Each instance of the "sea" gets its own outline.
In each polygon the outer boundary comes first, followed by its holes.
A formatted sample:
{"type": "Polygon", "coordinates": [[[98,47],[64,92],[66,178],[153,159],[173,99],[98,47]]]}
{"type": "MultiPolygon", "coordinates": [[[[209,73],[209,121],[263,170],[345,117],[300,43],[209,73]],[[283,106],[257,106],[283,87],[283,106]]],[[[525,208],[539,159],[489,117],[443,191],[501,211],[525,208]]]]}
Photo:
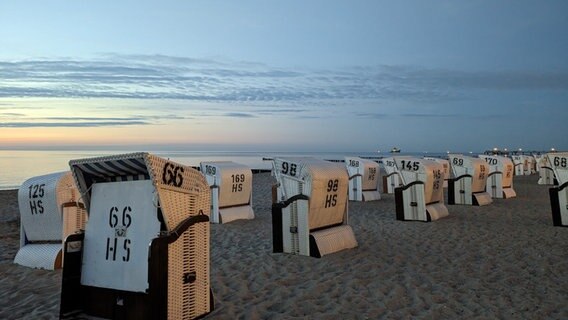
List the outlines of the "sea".
{"type": "MultiPolygon", "coordinates": [[[[130,153],[132,151],[124,152],[120,151],[82,150],[78,151],[66,150],[0,150],[0,190],[18,189],[23,182],[30,178],[51,173],[69,170],[69,161],[71,160],[130,153]]],[[[384,157],[393,156],[389,153],[367,152],[253,152],[217,151],[148,151],[151,153],[181,164],[197,167],[203,161],[231,161],[242,164],[248,165],[251,169],[268,170],[272,169],[272,163],[269,159],[277,157],[313,157],[325,160],[340,161],[346,156],[354,156],[378,160],[384,157]]],[[[401,152],[396,155],[445,157],[447,153],[409,152],[401,152]]]]}

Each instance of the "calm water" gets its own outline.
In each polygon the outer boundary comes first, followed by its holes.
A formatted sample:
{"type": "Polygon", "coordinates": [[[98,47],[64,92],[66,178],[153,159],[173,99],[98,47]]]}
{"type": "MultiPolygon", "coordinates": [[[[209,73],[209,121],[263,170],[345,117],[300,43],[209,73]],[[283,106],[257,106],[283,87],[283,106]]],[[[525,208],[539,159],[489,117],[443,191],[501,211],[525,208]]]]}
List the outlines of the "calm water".
{"type": "MultiPolygon", "coordinates": [[[[74,159],[79,159],[125,153],[118,151],[32,151],[10,150],[0,150],[0,190],[11,189],[17,189],[23,182],[29,178],[50,173],[69,170],[68,161],[74,159]]],[[[295,152],[209,152],[186,152],[182,151],[168,152],[152,152],[157,155],[185,165],[197,166],[203,161],[232,161],[247,165],[254,169],[271,169],[271,161],[263,161],[264,157],[268,158],[282,156],[309,156],[329,160],[340,160],[347,156],[378,157],[391,156],[387,153],[355,152],[319,153],[295,152]]],[[[404,155],[414,155],[443,156],[446,154],[434,153],[400,153],[404,155]]]]}

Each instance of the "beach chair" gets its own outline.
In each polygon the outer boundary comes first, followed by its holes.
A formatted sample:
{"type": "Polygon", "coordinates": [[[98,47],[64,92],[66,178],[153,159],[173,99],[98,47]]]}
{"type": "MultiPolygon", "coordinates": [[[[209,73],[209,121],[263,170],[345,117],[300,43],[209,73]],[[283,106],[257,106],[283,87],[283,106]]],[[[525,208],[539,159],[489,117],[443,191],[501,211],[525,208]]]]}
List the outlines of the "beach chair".
{"type": "Polygon", "coordinates": [[[70,161],[70,166],[86,207],[89,217],[84,233],[68,236],[64,246],[65,264],[63,268],[60,313],[60,318],[181,319],[199,318],[213,310],[213,298],[210,287],[209,221],[210,201],[210,190],[204,176],[196,170],[147,153],[127,154],[70,161]]]}
{"type": "Polygon", "coordinates": [[[568,227],[568,152],[564,152],[562,153],[548,153],[546,156],[550,165],[554,171],[556,178],[558,182],[558,186],[553,187],[549,189],[549,193],[551,204],[553,221],[553,225],[556,226],[568,227]]]}
{"type": "Polygon", "coordinates": [[[356,201],[369,201],[380,200],[379,184],[380,178],[380,167],[377,162],[356,157],[345,157],[345,162],[349,176],[349,200],[356,201]]]}
{"type": "Polygon", "coordinates": [[[527,159],[527,166],[526,170],[524,174],[527,175],[532,175],[536,173],[536,160],[534,156],[532,155],[527,155],[525,156],[527,159]]]}
{"type": "Polygon", "coordinates": [[[557,183],[555,176],[554,171],[549,162],[549,157],[546,155],[542,155],[538,161],[537,163],[538,165],[539,178],[537,183],[540,185],[556,185],[557,183]]]}
{"type": "Polygon", "coordinates": [[[421,221],[434,221],[449,215],[448,211],[444,203],[444,192],[443,187],[444,177],[442,164],[432,160],[416,158],[400,158],[394,157],[398,170],[401,174],[403,186],[395,188],[395,196],[396,216],[397,220],[408,221],[412,220],[421,221]]]}
{"type": "Polygon", "coordinates": [[[443,187],[446,188],[448,187],[448,182],[451,177],[451,174],[449,160],[435,157],[424,157],[424,159],[434,161],[439,163],[443,165],[443,176],[444,178],[443,187]]]}
{"type": "Polygon", "coordinates": [[[448,204],[455,205],[453,204],[476,205],[480,206],[492,203],[491,195],[485,191],[487,179],[489,172],[489,165],[483,159],[470,157],[458,154],[449,154],[449,160],[453,178],[450,179],[448,185],[448,204]]]}
{"type": "Polygon", "coordinates": [[[321,257],[342,250],[356,247],[357,243],[352,228],[348,224],[348,175],[344,165],[313,158],[274,158],[273,163],[273,174],[278,184],[273,189],[272,222],[273,232],[273,251],[316,257],[321,257]]]}
{"type": "Polygon", "coordinates": [[[63,264],[62,249],[63,240],[69,235],[84,229],[86,218],[85,208],[80,201],[79,193],[75,185],[71,172],[67,171],[34,177],[25,181],[18,190],[18,199],[20,215],[20,248],[13,262],[28,267],[52,270],[61,268],[63,264]]]}
{"type": "Polygon", "coordinates": [[[479,155],[480,158],[486,161],[489,166],[489,172],[486,184],[486,191],[490,194],[492,198],[504,198],[504,199],[516,197],[516,193],[513,188],[514,165],[511,159],[502,156],[492,155],[479,155]]]}
{"type": "Polygon", "coordinates": [[[383,178],[383,193],[394,194],[396,188],[402,186],[401,178],[396,165],[395,161],[393,157],[387,157],[382,159],[382,163],[386,174],[383,178]]]}
{"type": "Polygon", "coordinates": [[[226,223],[240,219],[254,219],[254,212],[252,206],[252,170],[247,166],[229,161],[220,161],[216,162],[201,162],[200,167],[202,173],[205,177],[211,189],[211,222],[216,223],[226,223]]]}
{"type": "Polygon", "coordinates": [[[525,172],[529,171],[528,166],[528,160],[525,155],[513,155],[511,158],[514,164],[515,168],[515,176],[520,176],[525,175],[525,172]]]}

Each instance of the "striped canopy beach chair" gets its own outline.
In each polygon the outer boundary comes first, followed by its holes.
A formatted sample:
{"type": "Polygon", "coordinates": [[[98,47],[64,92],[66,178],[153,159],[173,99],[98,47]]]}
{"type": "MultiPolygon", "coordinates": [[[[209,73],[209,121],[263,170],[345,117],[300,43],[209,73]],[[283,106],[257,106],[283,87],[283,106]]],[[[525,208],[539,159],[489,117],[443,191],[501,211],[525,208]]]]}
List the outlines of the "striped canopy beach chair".
{"type": "Polygon", "coordinates": [[[347,171],[343,164],[329,162],[313,158],[275,158],[273,162],[273,174],[278,182],[275,188],[272,210],[273,242],[273,251],[317,257],[356,247],[357,243],[352,228],[347,224],[348,210],[348,178],[347,171]]]}
{"type": "Polygon", "coordinates": [[[84,233],[69,236],[64,244],[65,264],[63,271],[60,313],[61,318],[81,316],[104,318],[147,319],[187,319],[201,317],[213,310],[213,298],[210,287],[209,270],[209,238],[210,234],[209,213],[210,190],[203,176],[196,170],[147,153],[128,154],[70,161],[70,166],[85,203],[89,218],[84,233]]]}
{"type": "Polygon", "coordinates": [[[61,268],[63,264],[62,249],[62,242],[69,235],[84,229],[86,218],[86,213],[73,179],[71,172],[67,171],[34,177],[27,180],[20,187],[18,193],[18,199],[21,223],[20,228],[20,248],[14,260],[15,263],[26,266],[51,270],[61,268]]]}

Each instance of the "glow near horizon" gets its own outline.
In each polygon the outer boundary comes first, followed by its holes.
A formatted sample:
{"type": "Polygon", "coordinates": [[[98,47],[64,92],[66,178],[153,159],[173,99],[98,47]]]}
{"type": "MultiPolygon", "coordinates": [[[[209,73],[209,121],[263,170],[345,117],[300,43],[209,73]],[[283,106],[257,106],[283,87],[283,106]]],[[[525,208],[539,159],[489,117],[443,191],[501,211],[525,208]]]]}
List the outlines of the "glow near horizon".
{"type": "Polygon", "coordinates": [[[145,1],[81,3],[20,1],[0,4],[0,132],[0,147],[133,145],[143,147],[170,145],[180,148],[238,149],[376,151],[396,146],[409,151],[481,150],[491,148],[568,149],[568,140],[558,133],[568,122],[568,39],[563,32],[568,29],[568,4],[552,0],[545,5],[527,1],[499,2],[441,1],[430,5],[417,1],[328,1],[268,3],[262,1],[228,2],[154,3],[145,1]]]}

